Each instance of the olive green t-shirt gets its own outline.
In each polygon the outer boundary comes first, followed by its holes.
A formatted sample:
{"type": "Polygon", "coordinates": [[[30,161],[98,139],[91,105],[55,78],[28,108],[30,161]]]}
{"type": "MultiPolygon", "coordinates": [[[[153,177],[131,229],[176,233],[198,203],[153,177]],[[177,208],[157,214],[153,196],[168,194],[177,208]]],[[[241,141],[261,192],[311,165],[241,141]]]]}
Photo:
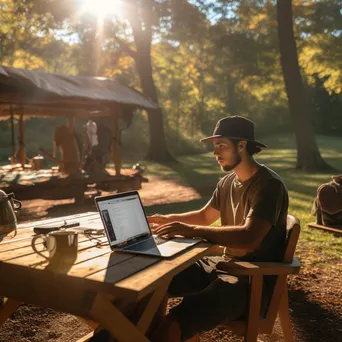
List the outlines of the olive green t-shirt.
{"type": "Polygon", "coordinates": [[[248,261],[282,261],[283,257],[286,235],[286,224],[288,208],[288,193],[285,185],[281,178],[273,171],[262,164],[259,169],[251,178],[244,182],[240,182],[234,172],[222,178],[219,182],[210,201],[210,205],[214,208],[220,211],[222,226],[236,226],[243,225],[248,217],[257,217],[265,220],[272,224],[271,228],[259,246],[253,251],[238,259],[248,261]]]}

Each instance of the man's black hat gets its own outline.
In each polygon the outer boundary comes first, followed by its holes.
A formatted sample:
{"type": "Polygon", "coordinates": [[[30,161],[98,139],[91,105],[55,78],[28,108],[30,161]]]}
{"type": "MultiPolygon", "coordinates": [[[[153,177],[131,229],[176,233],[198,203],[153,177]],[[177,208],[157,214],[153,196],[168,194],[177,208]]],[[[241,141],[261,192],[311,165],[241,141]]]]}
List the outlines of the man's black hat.
{"type": "Polygon", "coordinates": [[[212,136],[207,137],[200,140],[200,141],[205,142],[210,141],[215,138],[223,138],[223,137],[231,139],[245,140],[253,143],[257,146],[262,147],[266,147],[268,146],[256,140],[255,141],[254,132],[254,123],[250,120],[246,118],[239,116],[231,116],[219,120],[217,123],[212,136]]]}

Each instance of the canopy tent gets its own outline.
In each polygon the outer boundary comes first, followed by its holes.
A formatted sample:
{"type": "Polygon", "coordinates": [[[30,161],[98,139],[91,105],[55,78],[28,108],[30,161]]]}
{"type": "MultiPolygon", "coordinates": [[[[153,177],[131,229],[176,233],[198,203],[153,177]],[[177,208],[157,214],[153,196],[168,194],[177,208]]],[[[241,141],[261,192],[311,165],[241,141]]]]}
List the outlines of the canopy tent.
{"type": "Polygon", "coordinates": [[[147,97],[141,93],[132,88],[122,84],[118,81],[102,77],[92,77],[50,74],[43,72],[0,66],[0,116],[8,115],[8,104],[16,105],[24,111],[26,106],[36,107],[43,106],[47,107],[53,105],[55,110],[56,108],[80,108],[91,111],[99,110],[119,104],[125,106],[137,108],[152,109],[159,107],[147,97]]]}
{"type": "MultiPolygon", "coordinates": [[[[118,116],[130,115],[135,108],[149,109],[155,109],[159,107],[146,96],[132,88],[122,84],[118,81],[102,77],[91,77],[53,74],[32,70],[19,69],[11,67],[0,66],[0,119],[7,119],[16,115],[20,115],[20,142],[19,153],[22,165],[24,163],[23,124],[23,116],[113,116],[113,134],[118,134],[118,116]]],[[[113,149],[116,156],[115,164],[122,164],[117,158],[120,156],[118,143],[113,149]]],[[[119,140],[113,138],[114,144],[119,140]]]]}

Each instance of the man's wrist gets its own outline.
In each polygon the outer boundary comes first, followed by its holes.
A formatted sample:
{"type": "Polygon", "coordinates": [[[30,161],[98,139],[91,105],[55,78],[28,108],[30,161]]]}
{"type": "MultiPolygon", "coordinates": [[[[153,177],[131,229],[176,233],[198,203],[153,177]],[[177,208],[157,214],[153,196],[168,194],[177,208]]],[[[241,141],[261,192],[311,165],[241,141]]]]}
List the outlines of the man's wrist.
{"type": "Polygon", "coordinates": [[[168,215],[163,215],[163,216],[167,221],[168,223],[175,222],[179,221],[179,218],[178,220],[177,215],[171,214],[166,214],[168,215]]]}
{"type": "Polygon", "coordinates": [[[201,237],[201,231],[199,226],[193,225],[189,225],[193,233],[193,235],[192,233],[193,237],[201,237]]]}

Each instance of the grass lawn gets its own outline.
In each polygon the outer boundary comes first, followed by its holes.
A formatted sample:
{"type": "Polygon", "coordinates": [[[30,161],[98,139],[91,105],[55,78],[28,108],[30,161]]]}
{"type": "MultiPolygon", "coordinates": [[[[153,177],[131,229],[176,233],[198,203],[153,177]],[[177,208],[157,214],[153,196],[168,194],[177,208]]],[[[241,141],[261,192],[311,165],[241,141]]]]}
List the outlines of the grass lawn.
{"type": "MultiPolygon", "coordinates": [[[[302,230],[298,247],[299,253],[309,259],[311,264],[319,267],[322,260],[333,259],[342,255],[342,243],[333,234],[309,228],[307,224],[316,220],[311,214],[311,207],[319,185],[331,180],[331,174],[323,173],[311,173],[295,170],[296,154],[294,137],[287,135],[265,137],[262,141],[270,147],[257,155],[257,160],[276,171],[284,180],[289,190],[290,202],[289,212],[300,219],[302,230]]],[[[169,205],[148,207],[148,214],[156,212],[162,213],[173,212],[183,212],[195,209],[206,203],[219,179],[224,175],[213,157],[211,153],[179,157],[179,163],[159,164],[142,164],[147,165],[147,175],[157,175],[162,178],[178,180],[195,188],[202,196],[203,200],[192,201],[185,203],[174,203],[169,205]]],[[[318,144],[323,158],[338,170],[342,170],[342,138],[337,138],[322,136],[317,136],[318,144]]],[[[341,268],[342,264],[337,264],[330,267],[341,268]]]]}

